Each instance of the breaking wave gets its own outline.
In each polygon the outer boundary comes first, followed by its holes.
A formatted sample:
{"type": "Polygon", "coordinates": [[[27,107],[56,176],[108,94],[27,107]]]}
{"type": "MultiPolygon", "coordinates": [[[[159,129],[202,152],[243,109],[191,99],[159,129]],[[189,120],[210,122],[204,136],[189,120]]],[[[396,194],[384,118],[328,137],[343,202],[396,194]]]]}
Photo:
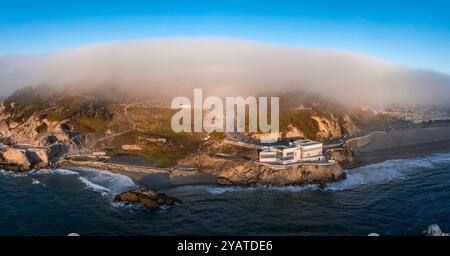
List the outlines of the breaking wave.
{"type": "Polygon", "coordinates": [[[36,170],[32,170],[26,173],[27,174],[34,176],[47,175],[51,174],[64,175],[78,175],[78,173],[77,172],[65,169],[61,169],[59,168],[57,169],[48,169],[36,170]]]}
{"type": "Polygon", "coordinates": [[[447,154],[434,154],[418,158],[404,159],[388,160],[383,162],[360,167],[353,169],[347,171],[347,179],[342,181],[328,184],[327,189],[336,191],[350,189],[363,185],[370,184],[382,184],[397,180],[407,179],[408,176],[418,171],[431,171],[443,164],[448,164],[450,161],[450,154],[446,153],[447,154]]]}
{"type": "Polygon", "coordinates": [[[0,170],[0,175],[3,175],[15,178],[20,177],[26,177],[31,178],[32,185],[41,183],[40,178],[41,176],[50,175],[77,175],[79,180],[88,188],[94,191],[104,194],[106,193],[112,196],[131,189],[138,188],[138,186],[128,177],[124,175],[114,173],[107,171],[90,168],[78,168],[70,170],[60,168],[56,169],[52,169],[30,170],[32,171],[18,173],[0,170]]]}
{"type": "Polygon", "coordinates": [[[78,179],[84,184],[88,187],[97,192],[103,192],[110,193],[111,191],[111,190],[107,188],[100,185],[94,183],[83,177],[79,177],[78,179]]]}
{"type": "Polygon", "coordinates": [[[284,186],[280,187],[268,185],[257,185],[248,187],[242,186],[220,187],[209,187],[206,189],[209,193],[214,194],[220,194],[232,192],[245,192],[264,191],[268,191],[291,192],[298,192],[308,190],[315,190],[319,189],[318,185],[312,184],[311,185],[299,186],[284,186]]]}
{"type": "MultiPolygon", "coordinates": [[[[327,184],[325,191],[339,191],[357,188],[362,185],[377,184],[381,184],[388,183],[393,181],[407,179],[408,176],[418,171],[430,171],[442,165],[450,163],[450,153],[443,153],[441,154],[433,154],[418,158],[405,159],[389,160],[379,163],[372,164],[345,171],[347,174],[347,179],[337,182],[327,184]]],[[[225,187],[209,187],[205,190],[212,194],[218,194],[234,192],[251,192],[257,190],[262,191],[267,190],[285,192],[299,192],[307,190],[319,190],[319,185],[293,186],[277,187],[266,185],[256,185],[258,186],[245,187],[241,186],[225,187]]]]}
{"type": "Polygon", "coordinates": [[[114,195],[126,191],[137,188],[139,187],[127,176],[119,174],[114,173],[107,171],[90,168],[79,168],[75,169],[80,175],[80,180],[87,186],[95,191],[100,192],[107,192],[114,195]]]}
{"type": "Polygon", "coordinates": [[[27,175],[27,173],[22,172],[16,173],[18,172],[7,171],[2,169],[1,171],[0,169],[0,174],[5,176],[18,177],[26,177],[27,175]]]}

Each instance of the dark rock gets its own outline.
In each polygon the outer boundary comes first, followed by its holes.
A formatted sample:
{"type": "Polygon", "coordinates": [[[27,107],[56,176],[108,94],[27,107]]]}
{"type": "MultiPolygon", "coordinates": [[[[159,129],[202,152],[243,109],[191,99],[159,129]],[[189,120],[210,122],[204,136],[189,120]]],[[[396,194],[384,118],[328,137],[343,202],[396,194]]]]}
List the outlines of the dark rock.
{"type": "Polygon", "coordinates": [[[160,205],[156,200],[148,198],[139,198],[141,199],[139,203],[143,205],[148,208],[148,209],[153,210],[157,209],[160,205]]]}
{"type": "Polygon", "coordinates": [[[74,139],[76,137],[80,136],[80,133],[77,131],[72,129],[69,124],[65,123],[61,123],[60,126],[61,130],[68,135],[69,139],[74,139]]]}
{"type": "Polygon", "coordinates": [[[57,144],[50,146],[48,157],[50,163],[54,163],[58,161],[61,157],[69,152],[69,148],[66,144],[60,143],[61,144],[57,144]]]}
{"type": "Polygon", "coordinates": [[[68,132],[72,129],[70,128],[69,124],[65,123],[62,123],[61,122],[60,127],[62,131],[67,133],[68,132]]]}
{"type": "Polygon", "coordinates": [[[43,161],[36,152],[28,151],[26,151],[25,154],[28,159],[29,163],[32,165],[36,165],[43,162],[43,161]]]}
{"type": "Polygon", "coordinates": [[[231,183],[230,180],[224,177],[218,177],[217,179],[217,183],[220,185],[232,185],[232,181],[231,183]]]}
{"type": "Polygon", "coordinates": [[[327,184],[324,182],[320,182],[319,184],[319,188],[322,189],[326,189],[327,188],[327,184]]]}
{"type": "Polygon", "coordinates": [[[157,197],[154,197],[158,203],[160,205],[164,205],[166,202],[166,197],[168,197],[164,194],[160,193],[155,196],[157,197]]]}
{"type": "Polygon", "coordinates": [[[58,142],[58,138],[54,135],[49,135],[46,139],[47,144],[50,145],[51,145],[58,142]]]}
{"type": "Polygon", "coordinates": [[[140,189],[136,189],[116,195],[113,200],[116,202],[124,202],[137,203],[142,205],[151,210],[155,210],[160,206],[166,205],[171,206],[177,203],[182,203],[182,201],[178,199],[168,196],[162,193],[156,193],[152,191],[141,188],[140,189]]]}

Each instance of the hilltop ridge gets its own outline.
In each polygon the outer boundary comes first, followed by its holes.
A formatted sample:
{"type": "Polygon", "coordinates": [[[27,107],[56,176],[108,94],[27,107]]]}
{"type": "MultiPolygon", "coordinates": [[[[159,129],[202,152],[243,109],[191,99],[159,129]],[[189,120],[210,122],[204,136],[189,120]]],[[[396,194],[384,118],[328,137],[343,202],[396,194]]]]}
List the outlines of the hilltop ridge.
{"type": "MultiPolygon", "coordinates": [[[[238,157],[249,157],[249,151],[223,142],[230,138],[224,133],[174,133],[170,125],[171,117],[177,110],[170,109],[170,100],[145,97],[138,98],[95,90],[91,91],[50,90],[45,85],[18,90],[4,101],[0,110],[0,137],[6,145],[27,145],[45,147],[64,144],[69,154],[88,155],[97,152],[101,152],[110,157],[121,155],[134,155],[143,157],[154,166],[167,167],[177,165],[181,160],[197,159],[198,154],[231,153],[238,157]]],[[[280,137],[303,137],[315,140],[325,140],[356,132],[366,127],[384,122],[377,114],[371,111],[348,107],[334,100],[303,92],[275,95],[280,97],[280,137]]],[[[259,133],[246,134],[254,138],[259,138],[259,133]]]]}

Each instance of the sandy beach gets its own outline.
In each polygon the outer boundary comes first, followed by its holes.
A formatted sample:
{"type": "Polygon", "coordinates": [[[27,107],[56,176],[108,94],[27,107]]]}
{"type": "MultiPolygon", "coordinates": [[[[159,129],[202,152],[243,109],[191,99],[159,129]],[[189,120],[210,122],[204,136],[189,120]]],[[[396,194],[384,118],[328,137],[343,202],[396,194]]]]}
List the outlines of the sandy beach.
{"type": "Polygon", "coordinates": [[[195,169],[189,168],[163,168],[155,167],[145,163],[145,161],[136,157],[125,158],[115,159],[114,163],[108,162],[106,163],[90,161],[78,161],[68,160],[59,162],[58,167],[71,169],[84,168],[92,168],[109,171],[115,173],[121,174],[130,177],[136,184],[156,191],[177,186],[190,185],[217,184],[217,177],[213,175],[201,172],[195,169]],[[136,165],[132,160],[138,160],[136,165]]]}
{"type": "Polygon", "coordinates": [[[116,172],[125,175],[129,177],[137,184],[145,187],[152,190],[157,191],[173,187],[187,185],[208,185],[217,184],[217,177],[209,174],[203,173],[197,173],[190,175],[180,175],[172,176],[168,173],[154,173],[136,172],[118,171],[116,172]]]}
{"type": "Polygon", "coordinates": [[[381,133],[376,133],[373,140],[366,145],[360,148],[356,154],[356,165],[358,166],[381,162],[386,160],[395,159],[412,158],[434,153],[450,152],[450,127],[431,127],[429,128],[416,128],[405,130],[398,130],[381,133]]]}

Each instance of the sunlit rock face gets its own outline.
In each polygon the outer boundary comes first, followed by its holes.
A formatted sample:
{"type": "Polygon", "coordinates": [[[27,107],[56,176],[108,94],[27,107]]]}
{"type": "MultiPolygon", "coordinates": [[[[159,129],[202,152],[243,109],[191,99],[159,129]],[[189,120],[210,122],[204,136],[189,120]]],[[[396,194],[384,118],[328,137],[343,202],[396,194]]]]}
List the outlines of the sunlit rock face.
{"type": "Polygon", "coordinates": [[[219,175],[218,182],[223,185],[244,184],[262,184],[278,186],[312,184],[314,183],[321,184],[328,182],[335,182],[346,178],[346,175],[342,168],[339,164],[319,165],[302,165],[277,167],[265,165],[253,162],[246,162],[223,171],[219,175]]]}

